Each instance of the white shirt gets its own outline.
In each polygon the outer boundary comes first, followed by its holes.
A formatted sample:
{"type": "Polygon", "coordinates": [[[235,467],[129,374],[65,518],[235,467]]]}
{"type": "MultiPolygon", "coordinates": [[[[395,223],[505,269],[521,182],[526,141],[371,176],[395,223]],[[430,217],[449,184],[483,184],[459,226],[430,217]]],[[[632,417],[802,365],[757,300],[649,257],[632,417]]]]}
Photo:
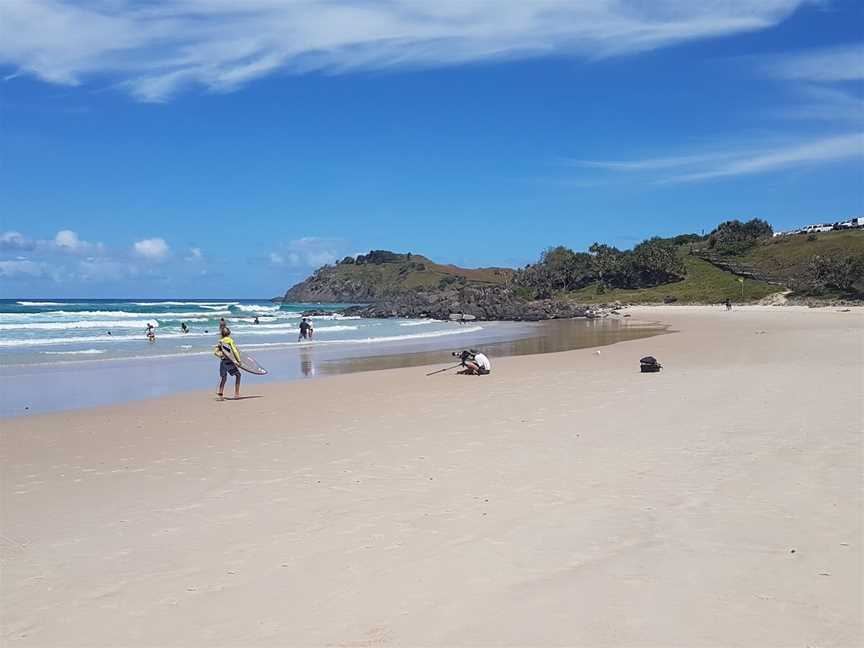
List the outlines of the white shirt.
{"type": "Polygon", "coordinates": [[[475,361],[479,368],[491,371],[491,362],[485,354],[481,353],[477,353],[474,358],[474,362],[475,361]]]}

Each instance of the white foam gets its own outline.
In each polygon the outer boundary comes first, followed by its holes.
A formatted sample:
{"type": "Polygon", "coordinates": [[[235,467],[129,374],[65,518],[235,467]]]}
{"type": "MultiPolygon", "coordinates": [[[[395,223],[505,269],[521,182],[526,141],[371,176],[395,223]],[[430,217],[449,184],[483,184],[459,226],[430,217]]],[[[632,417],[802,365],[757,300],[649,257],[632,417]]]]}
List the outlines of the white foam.
{"type": "Polygon", "coordinates": [[[358,330],[359,326],[341,325],[334,326],[320,327],[313,329],[314,334],[352,330],[358,330]]]}
{"type": "Polygon", "coordinates": [[[403,322],[405,323],[400,323],[400,326],[407,327],[419,326],[424,325],[432,324],[440,322],[440,320],[428,319],[424,319],[426,320],[403,322]]]}
{"type": "Polygon", "coordinates": [[[0,313],[0,320],[4,321],[17,320],[55,320],[59,318],[73,318],[77,319],[94,317],[107,318],[159,319],[212,319],[220,316],[229,317],[232,313],[228,310],[204,312],[181,311],[177,312],[143,312],[139,313],[126,311],[94,310],[72,311],[58,310],[39,313],[0,313]]]}
{"type": "Polygon", "coordinates": [[[54,355],[85,355],[100,354],[105,353],[105,350],[95,349],[85,349],[87,350],[65,351],[44,351],[43,354],[54,355]]]}
{"type": "Polygon", "coordinates": [[[272,312],[279,311],[281,307],[280,305],[252,305],[234,304],[232,308],[245,312],[272,312]]]}
{"type": "Polygon", "coordinates": [[[134,305],[143,306],[193,306],[226,308],[238,304],[236,301],[215,301],[207,302],[185,301],[159,301],[157,302],[133,302],[134,305]]]}
{"type": "Polygon", "coordinates": [[[145,328],[149,320],[88,320],[84,321],[54,322],[36,322],[22,323],[0,324],[0,330],[56,330],[79,329],[101,329],[124,328],[145,328]]]}
{"type": "Polygon", "coordinates": [[[44,301],[46,302],[32,301],[17,301],[15,304],[25,306],[59,306],[70,305],[70,303],[56,302],[44,301]]]}

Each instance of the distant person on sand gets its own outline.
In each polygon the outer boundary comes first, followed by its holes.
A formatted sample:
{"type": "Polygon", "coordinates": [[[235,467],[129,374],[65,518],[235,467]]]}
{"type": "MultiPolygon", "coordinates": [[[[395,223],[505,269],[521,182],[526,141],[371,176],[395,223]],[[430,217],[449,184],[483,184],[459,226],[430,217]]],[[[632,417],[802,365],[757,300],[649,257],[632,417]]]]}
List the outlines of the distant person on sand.
{"type": "Polygon", "coordinates": [[[220,339],[214,349],[214,355],[220,358],[220,382],[218,387],[217,396],[220,400],[224,400],[224,388],[229,374],[235,377],[235,399],[240,398],[240,390],[241,376],[240,371],[237,365],[240,361],[240,356],[239,351],[230,335],[230,329],[226,326],[220,330],[220,339]]]}
{"type": "Polygon", "coordinates": [[[731,311],[732,309],[732,304],[730,299],[728,297],[725,302],[726,309],[727,311],[731,311]]]}
{"type": "Polygon", "coordinates": [[[481,352],[471,349],[466,359],[463,360],[464,370],[458,373],[468,375],[487,375],[491,373],[491,363],[487,356],[481,352]]]}
{"type": "Polygon", "coordinates": [[[300,331],[298,338],[298,342],[302,339],[312,339],[313,333],[314,330],[310,321],[304,316],[301,320],[299,327],[300,331]]]}

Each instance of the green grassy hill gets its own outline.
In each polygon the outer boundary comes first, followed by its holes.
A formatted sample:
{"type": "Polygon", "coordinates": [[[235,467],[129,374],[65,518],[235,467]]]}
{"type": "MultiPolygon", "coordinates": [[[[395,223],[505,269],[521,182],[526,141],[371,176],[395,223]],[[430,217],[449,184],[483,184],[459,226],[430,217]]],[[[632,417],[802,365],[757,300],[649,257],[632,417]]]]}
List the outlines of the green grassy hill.
{"type": "Polygon", "coordinates": [[[706,261],[688,254],[682,248],[680,252],[685,265],[687,274],[684,280],[654,287],[635,290],[614,289],[599,293],[596,283],[569,294],[572,299],[585,303],[636,302],[657,303],[673,300],[682,303],[718,303],[730,299],[737,302],[758,300],[770,294],[783,290],[781,286],[774,285],[761,281],[744,279],[742,299],[742,285],[735,274],[720,269],[706,261]]]}
{"type": "Polygon", "coordinates": [[[734,247],[729,248],[709,249],[703,242],[690,245],[692,253],[722,269],[750,277],[783,285],[803,296],[854,297],[864,292],[864,230],[826,232],[815,234],[801,234],[762,239],[739,250],[734,247]],[[857,277],[845,291],[825,284],[831,281],[815,276],[812,262],[816,257],[835,263],[845,261],[849,263],[848,274],[857,277]]]}
{"type": "Polygon", "coordinates": [[[809,260],[815,255],[828,256],[846,254],[864,254],[864,230],[830,232],[808,235],[804,234],[776,237],[763,242],[737,258],[739,262],[750,268],[755,272],[782,281],[789,282],[806,274],[809,260]]]}

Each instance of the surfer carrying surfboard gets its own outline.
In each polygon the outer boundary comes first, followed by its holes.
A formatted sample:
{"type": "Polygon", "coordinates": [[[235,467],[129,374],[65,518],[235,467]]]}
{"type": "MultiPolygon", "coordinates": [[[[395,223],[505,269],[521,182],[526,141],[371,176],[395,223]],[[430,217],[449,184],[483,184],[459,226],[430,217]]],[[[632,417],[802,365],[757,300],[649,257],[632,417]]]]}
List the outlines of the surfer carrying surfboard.
{"type": "Polygon", "coordinates": [[[218,388],[217,395],[220,400],[224,400],[224,388],[229,374],[235,377],[235,399],[239,399],[240,393],[241,374],[238,366],[240,363],[240,353],[230,335],[230,329],[226,326],[220,330],[220,339],[214,349],[214,355],[220,358],[220,382],[218,388]]]}

